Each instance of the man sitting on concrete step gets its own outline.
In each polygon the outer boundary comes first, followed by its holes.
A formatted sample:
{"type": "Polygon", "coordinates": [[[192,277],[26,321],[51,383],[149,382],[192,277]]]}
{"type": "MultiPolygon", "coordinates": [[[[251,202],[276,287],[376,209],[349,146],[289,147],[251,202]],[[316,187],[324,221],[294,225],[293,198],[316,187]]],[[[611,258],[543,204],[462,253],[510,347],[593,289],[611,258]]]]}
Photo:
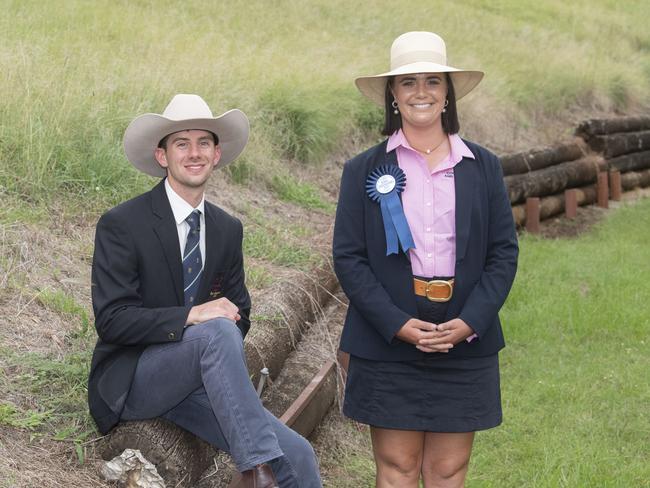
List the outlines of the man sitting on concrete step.
{"type": "Polygon", "coordinates": [[[93,356],[89,381],[89,407],[99,429],[104,435],[120,421],[164,417],[220,449],[229,452],[242,475],[241,487],[321,487],[321,481],[313,449],[306,440],[280,422],[263,407],[250,380],[245,361],[243,339],[249,328],[250,298],[244,282],[241,222],[204,199],[205,188],[214,169],[226,166],[238,157],[248,141],[249,124],[244,112],[234,109],[215,118],[204,100],[197,95],[175,95],[162,115],[145,114],[135,118],[124,132],[124,150],[129,161],[142,172],[163,179],[153,189],[106,212],[97,223],[92,270],[92,297],[98,339],[93,356]]]}

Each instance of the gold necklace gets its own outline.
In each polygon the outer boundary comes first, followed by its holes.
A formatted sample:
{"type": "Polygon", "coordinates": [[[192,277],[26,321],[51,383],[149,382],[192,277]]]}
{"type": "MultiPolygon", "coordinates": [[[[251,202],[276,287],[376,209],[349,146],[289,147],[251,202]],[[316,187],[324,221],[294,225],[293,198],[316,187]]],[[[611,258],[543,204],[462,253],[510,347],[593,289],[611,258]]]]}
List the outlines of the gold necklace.
{"type": "Polygon", "coordinates": [[[444,143],[446,138],[443,137],[442,141],[439,144],[432,148],[428,148],[423,151],[418,149],[413,146],[412,147],[417,151],[421,153],[425,153],[428,155],[432,153],[434,151],[441,147],[443,143],[444,143]]]}

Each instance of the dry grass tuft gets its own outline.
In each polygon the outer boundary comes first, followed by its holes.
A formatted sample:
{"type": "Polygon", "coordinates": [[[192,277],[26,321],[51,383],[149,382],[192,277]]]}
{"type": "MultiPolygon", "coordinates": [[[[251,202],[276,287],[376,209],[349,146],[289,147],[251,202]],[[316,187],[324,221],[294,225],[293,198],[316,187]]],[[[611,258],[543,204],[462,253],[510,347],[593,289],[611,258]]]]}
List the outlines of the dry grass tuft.
{"type": "Polygon", "coordinates": [[[56,442],[43,438],[30,439],[30,433],[22,432],[0,426],[0,488],[68,488],[73,487],[96,488],[107,488],[114,485],[99,479],[97,466],[93,461],[80,466],[76,456],[68,443],[56,442]]]}

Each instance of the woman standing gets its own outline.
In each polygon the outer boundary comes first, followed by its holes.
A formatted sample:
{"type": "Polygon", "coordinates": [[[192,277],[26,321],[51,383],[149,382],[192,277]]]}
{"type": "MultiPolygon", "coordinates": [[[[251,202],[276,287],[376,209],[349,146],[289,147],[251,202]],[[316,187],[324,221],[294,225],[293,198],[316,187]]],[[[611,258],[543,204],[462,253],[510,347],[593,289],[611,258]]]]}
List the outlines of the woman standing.
{"type": "Polygon", "coordinates": [[[438,35],[428,32],[409,32],[398,37],[391,47],[391,71],[355,80],[360,92],[386,109],[384,133],[388,139],[348,161],[344,167],[335,224],[333,248],[335,271],[350,302],[340,345],[350,356],[344,407],[344,414],[370,426],[379,487],[417,487],[421,477],[425,487],[463,487],[475,432],[501,424],[498,351],[505,346],[498,314],[514,280],[518,251],[514,224],[498,158],[483,147],[460,138],[455,100],[470,92],[480,81],[484,73],[457,69],[447,65],[445,43],[438,35]]]}

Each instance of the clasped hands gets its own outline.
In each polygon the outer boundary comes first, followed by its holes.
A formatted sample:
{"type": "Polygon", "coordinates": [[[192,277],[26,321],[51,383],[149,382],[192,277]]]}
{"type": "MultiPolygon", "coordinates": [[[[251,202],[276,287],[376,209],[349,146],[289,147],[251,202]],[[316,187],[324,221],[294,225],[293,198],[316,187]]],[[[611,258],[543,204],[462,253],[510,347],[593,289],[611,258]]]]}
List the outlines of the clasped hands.
{"type": "Polygon", "coordinates": [[[226,298],[223,297],[218,299],[206,302],[200,305],[193,306],[190,310],[186,323],[186,325],[193,325],[217,318],[226,318],[237,322],[241,318],[238,307],[226,298]]]}
{"type": "Polygon", "coordinates": [[[403,341],[413,344],[421,351],[429,353],[432,352],[447,352],[460,342],[466,339],[474,333],[473,329],[459,317],[443,323],[435,324],[417,319],[411,317],[396,334],[396,337],[403,341]]]}

